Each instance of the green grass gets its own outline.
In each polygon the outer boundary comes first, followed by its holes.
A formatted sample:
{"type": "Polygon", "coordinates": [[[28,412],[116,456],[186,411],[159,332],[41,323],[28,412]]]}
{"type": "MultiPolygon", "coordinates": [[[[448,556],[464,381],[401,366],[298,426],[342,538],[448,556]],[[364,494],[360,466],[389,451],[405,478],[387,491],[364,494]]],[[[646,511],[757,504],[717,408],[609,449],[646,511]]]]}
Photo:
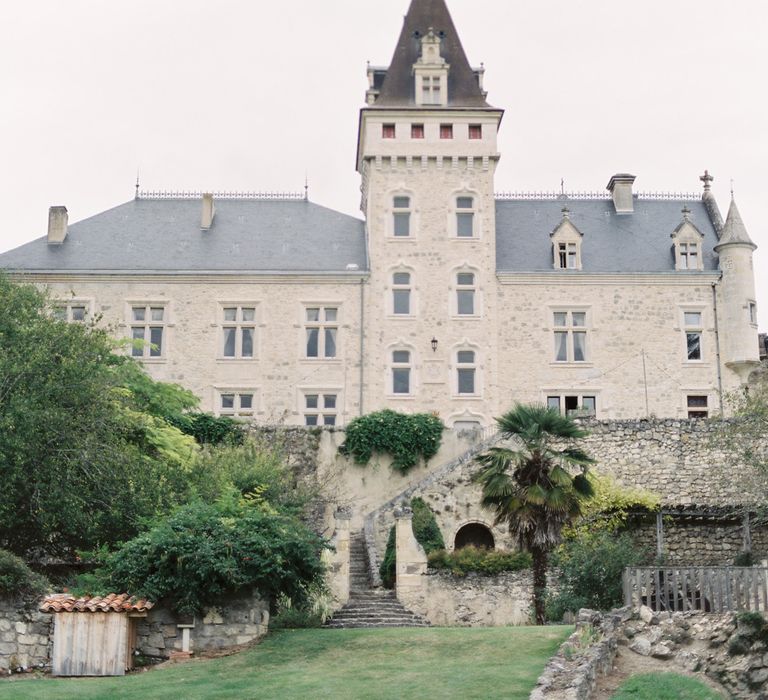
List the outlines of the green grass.
{"type": "Polygon", "coordinates": [[[702,682],[696,679],[673,673],[649,673],[634,676],[626,680],[610,700],[723,700],[724,696],[715,692],[702,682]]]}
{"type": "Polygon", "coordinates": [[[51,700],[68,699],[143,700],[166,697],[175,700],[247,699],[324,698],[359,700],[385,698],[427,698],[526,699],[547,661],[573,627],[545,627],[390,629],[368,630],[289,630],[272,633],[262,644],[246,652],[218,659],[194,661],[119,678],[89,679],[14,678],[0,681],[0,700],[51,700]]]}

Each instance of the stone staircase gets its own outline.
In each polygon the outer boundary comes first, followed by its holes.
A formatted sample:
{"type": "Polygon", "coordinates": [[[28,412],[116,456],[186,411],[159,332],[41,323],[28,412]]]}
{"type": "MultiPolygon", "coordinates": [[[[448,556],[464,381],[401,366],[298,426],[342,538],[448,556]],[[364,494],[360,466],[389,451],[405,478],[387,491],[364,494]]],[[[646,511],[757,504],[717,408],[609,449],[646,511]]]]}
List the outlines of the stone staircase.
{"type": "Polygon", "coordinates": [[[350,539],[350,598],[347,604],[323,625],[328,628],[373,628],[396,627],[429,627],[429,622],[409,611],[396,599],[395,592],[381,588],[371,588],[364,534],[360,532],[352,535],[350,539]]]}

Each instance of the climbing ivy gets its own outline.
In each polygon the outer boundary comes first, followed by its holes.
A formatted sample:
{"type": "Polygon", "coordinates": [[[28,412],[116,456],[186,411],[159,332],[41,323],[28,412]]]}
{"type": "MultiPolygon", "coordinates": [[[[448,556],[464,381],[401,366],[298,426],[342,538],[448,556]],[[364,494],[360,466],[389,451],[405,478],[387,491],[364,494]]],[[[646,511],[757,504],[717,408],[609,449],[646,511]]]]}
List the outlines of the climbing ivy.
{"type": "MultiPolygon", "coordinates": [[[[445,542],[433,512],[423,499],[416,497],[410,503],[413,513],[412,527],[415,538],[424,549],[426,554],[445,549],[445,542]]],[[[396,533],[394,525],[390,531],[384,558],[380,567],[380,576],[385,587],[392,588],[395,582],[396,562],[396,533]]]]}
{"type": "Polygon", "coordinates": [[[443,423],[438,417],[426,413],[404,414],[387,409],[356,418],[347,426],[345,443],[339,449],[344,454],[351,455],[357,464],[367,464],[375,453],[392,455],[392,468],[404,474],[416,465],[420,459],[427,461],[438,452],[442,440],[443,423]]]}

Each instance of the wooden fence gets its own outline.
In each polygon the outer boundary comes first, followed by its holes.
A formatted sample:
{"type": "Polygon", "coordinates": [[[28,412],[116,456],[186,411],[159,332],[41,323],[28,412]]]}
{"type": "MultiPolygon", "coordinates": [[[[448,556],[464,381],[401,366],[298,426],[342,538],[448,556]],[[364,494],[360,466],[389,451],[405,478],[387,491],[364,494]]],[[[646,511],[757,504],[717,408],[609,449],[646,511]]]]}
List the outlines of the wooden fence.
{"type": "Polygon", "coordinates": [[[768,611],[768,567],[724,567],[628,567],[623,573],[623,585],[625,604],[631,606],[645,605],[656,611],[682,611],[693,610],[715,613],[734,611],[768,611]]]}

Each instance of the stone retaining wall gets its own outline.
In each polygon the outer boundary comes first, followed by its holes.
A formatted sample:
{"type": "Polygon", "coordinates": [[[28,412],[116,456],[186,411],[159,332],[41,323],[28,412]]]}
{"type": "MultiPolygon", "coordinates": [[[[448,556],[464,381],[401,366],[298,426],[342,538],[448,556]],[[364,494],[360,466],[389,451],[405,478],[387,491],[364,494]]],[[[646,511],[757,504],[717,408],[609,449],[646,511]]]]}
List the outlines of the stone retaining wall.
{"type": "Polygon", "coordinates": [[[17,598],[8,598],[0,597],[0,675],[19,672],[24,672],[35,669],[49,669],[52,643],[53,616],[37,611],[37,600],[27,601],[17,598]]]}
{"type": "Polygon", "coordinates": [[[557,653],[549,660],[528,700],[590,700],[593,696],[599,676],[609,674],[613,667],[621,637],[620,630],[622,624],[631,618],[632,614],[627,607],[605,615],[585,608],[579,611],[575,632],[561,646],[557,653]]]}
{"type": "MultiPolygon", "coordinates": [[[[666,564],[680,566],[712,566],[733,564],[734,560],[744,549],[744,534],[742,523],[730,521],[687,521],[677,518],[665,519],[663,546],[666,564]]],[[[656,553],[656,522],[639,524],[632,528],[633,537],[638,546],[652,553],[656,553]]],[[[768,558],[768,528],[764,525],[757,526],[750,527],[754,562],[768,558]]]]}
{"type": "Polygon", "coordinates": [[[194,622],[194,627],[190,629],[190,649],[193,653],[204,651],[215,651],[252,643],[267,634],[269,621],[269,606],[256,596],[233,599],[222,606],[209,609],[203,617],[198,617],[193,620],[183,618],[162,607],[156,607],[149,611],[147,617],[139,620],[137,631],[137,651],[144,656],[164,659],[169,657],[172,651],[182,651],[182,630],[178,625],[194,622]]]}
{"type": "Polygon", "coordinates": [[[436,572],[430,569],[427,574],[421,576],[421,588],[402,591],[398,587],[398,597],[405,607],[429,620],[431,624],[438,626],[501,626],[530,624],[532,612],[532,575],[530,571],[510,572],[493,576],[470,574],[464,577],[458,577],[446,572],[436,572]]]}

